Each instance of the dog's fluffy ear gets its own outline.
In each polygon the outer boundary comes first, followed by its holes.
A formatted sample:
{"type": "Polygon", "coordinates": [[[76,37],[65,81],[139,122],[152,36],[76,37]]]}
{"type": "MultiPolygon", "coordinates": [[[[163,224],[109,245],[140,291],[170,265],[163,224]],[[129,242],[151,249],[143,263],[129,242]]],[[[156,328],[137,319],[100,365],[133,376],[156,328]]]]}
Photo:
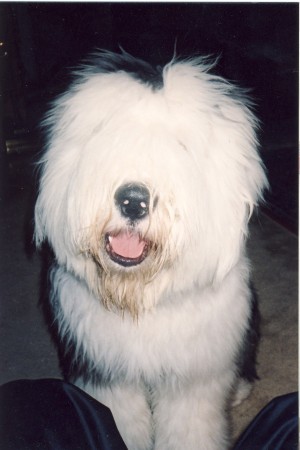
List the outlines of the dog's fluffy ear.
{"type": "Polygon", "coordinates": [[[248,232],[248,222],[255,208],[263,199],[263,193],[268,184],[264,167],[257,150],[256,129],[257,124],[255,118],[244,102],[230,98],[228,102],[216,106],[216,113],[213,130],[214,137],[210,151],[208,167],[210,172],[206,176],[209,197],[208,206],[210,210],[208,216],[213,218],[214,227],[212,240],[219,246],[219,258],[215,275],[215,281],[221,281],[238,260],[243,249],[245,238],[248,232]]]}
{"type": "MultiPolygon", "coordinates": [[[[202,58],[196,58],[191,60],[171,62],[164,70],[164,90],[167,100],[174,105],[174,110],[178,107],[174,116],[180,119],[175,133],[183,132],[179,139],[194,159],[198,179],[195,183],[193,194],[189,194],[191,198],[187,202],[190,206],[186,221],[192,220],[198,222],[198,229],[194,228],[195,239],[193,243],[193,263],[192,271],[197,270],[199,278],[204,273],[204,280],[220,283],[237,262],[243,253],[244,241],[248,231],[248,221],[254,209],[263,198],[263,192],[268,185],[263,164],[259,155],[256,133],[259,124],[252,111],[252,105],[246,93],[223,79],[210,73],[213,64],[202,58]],[[197,251],[198,257],[194,257],[197,251]]],[[[187,229],[190,224],[185,223],[187,229]]]]}

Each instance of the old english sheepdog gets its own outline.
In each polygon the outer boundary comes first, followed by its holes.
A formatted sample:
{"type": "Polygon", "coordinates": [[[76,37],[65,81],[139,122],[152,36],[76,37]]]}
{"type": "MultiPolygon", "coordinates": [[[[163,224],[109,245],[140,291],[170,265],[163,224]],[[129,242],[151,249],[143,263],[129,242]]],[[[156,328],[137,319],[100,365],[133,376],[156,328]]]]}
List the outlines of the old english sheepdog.
{"type": "Polygon", "coordinates": [[[260,201],[267,183],[263,166],[257,150],[256,128],[257,124],[248,99],[241,90],[211,72],[207,58],[174,59],[164,67],[154,67],[125,53],[99,52],[79,69],[69,90],[56,101],[45,121],[48,132],[47,148],[42,160],[41,179],[35,214],[35,237],[38,245],[47,240],[54,252],[55,262],[51,270],[51,303],[61,339],[73,360],[70,380],[110,408],[123,439],[130,450],[226,450],[230,444],[226,413],[233,391],[237,390],[235,403],[245,397],[255,376],[255,302],[249,282],[249,263],[245,253],[248,220],[254,208],[260,201]]]}

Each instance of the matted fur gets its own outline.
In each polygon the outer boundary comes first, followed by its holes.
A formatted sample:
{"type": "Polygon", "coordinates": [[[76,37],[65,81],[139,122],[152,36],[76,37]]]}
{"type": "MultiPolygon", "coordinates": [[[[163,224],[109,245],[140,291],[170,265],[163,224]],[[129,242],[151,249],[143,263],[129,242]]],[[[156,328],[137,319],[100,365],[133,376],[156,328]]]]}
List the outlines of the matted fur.
{"type": "Polygon", "coordinates": [[[267,183],[257,148],[255,131],[257,122],[243,93],[222,79],[210,73],[206,59],[174,60],[163,68],[154,68],[124,53],[120,55],[101,52],[78,72],[70,89],[55,102],[45,122],[48,132],[48,144],[42,163],[41,180],[35,215],[37,245],[47,238],[54,251],[57,266],[53,269],[51,299],[62,338],[73,346],[78,370],[73,376],[73,381],[111,408],[120,432],[130,450],[180,450],[184,449],[225,450],[229,443],[224,412],[239,370],[239,357],[251,318],[251,293],[249,289],[249,266],[245,253],[248,220],[267,183]],[[112,260],[106,250],[106,236],[124,230],[136,233],[147,243],[148,255],[141,263],[126,268],[112,260]],[[114,199],[117,189],[127,183],[143,184],[150,193],[149,215],[132,223],[119,212],[114,199]]]}

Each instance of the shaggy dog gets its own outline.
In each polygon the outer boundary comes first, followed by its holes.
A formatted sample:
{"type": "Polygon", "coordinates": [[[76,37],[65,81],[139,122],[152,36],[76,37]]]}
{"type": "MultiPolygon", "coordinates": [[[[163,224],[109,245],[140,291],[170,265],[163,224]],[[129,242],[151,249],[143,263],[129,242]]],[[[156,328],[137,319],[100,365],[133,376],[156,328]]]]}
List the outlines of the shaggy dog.
{"type": "Polygon", "coordinates": [[[100,52],[78,72],[70,89],[56,101],[45,122],[48,130],[48,144],[42,163],[41,183],[35,211],[35,234],[37,243],[47,240],[55,253],[55,264],[51,271],[51,301],[60,336],[73,360],[70,380],[110,408],[122,437],[130,450],[226,450],[229,444],[226,410],[234,388],[238,388],[236,403],[248,393],[250,382],[254,380],[255,303],[249,285],[249,263],[244,251],[248,219],[261,197],[267,180],[257,151],[256,120],[243,93],[229,83],[209,72],[210,66],[205,58],[173,60],[163,68],[155,68],[124,53],[100,52]]]}

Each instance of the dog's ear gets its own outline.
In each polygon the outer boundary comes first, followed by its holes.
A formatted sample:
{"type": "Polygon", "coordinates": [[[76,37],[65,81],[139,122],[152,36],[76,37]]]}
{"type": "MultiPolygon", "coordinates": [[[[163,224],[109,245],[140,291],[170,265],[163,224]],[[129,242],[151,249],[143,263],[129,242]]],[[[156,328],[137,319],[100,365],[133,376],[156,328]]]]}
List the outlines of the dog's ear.
{"type": "Polygon", "coordinates": [[[243,251],[245,238],[248,232],[248,222],[255,208],[263,199],[263,193],[268,184],[263,163],[259,155],[256,134],[257,121],[244,100],[242,103],[240,99],[228,98],[228,101],[216,106],[216,114],[213,124],[213,132],[214,138],[211,143],[209,162],[210,172],[206,182],[210,184],[209,192],[211,209],[210,213],[214,223],[214,229],[215,242],[219,247],[219,259],[215,275],[215,281],[221,281],[231,268],[235,265],[243,251]]]}
{"type": "MultiPolygon", "coordinates": [[[[195,239],[191,238],[191,253],[195,255],[192,270],[197,271],[196,276],[210,282],[220,283],[232,268],[237,264],[243,253],[245,239],[248,231],[248,222],[254,209],[263,199],[263,192],[268,185],[263,164],[258,151],[257,133],[258,122],[252,111],[252,104],[245,91],[234,86],[225,80],[210,73],[213,65],[201,57],[185,61],[173,62],[164,70],[165,94],[175,109],[179,104],[177,115],[180,119],[178,130],[185,129],[185,134],[180,139],[193,158],[197,177],[193,191],[186,203],[189,207],[186,220],[186,229],[190,225],[190,221],[197,222],[191,235],[195,235],[195,239]]],[[[192,184],[192,179],[187,181],[187,185],[192,184]]]]}

